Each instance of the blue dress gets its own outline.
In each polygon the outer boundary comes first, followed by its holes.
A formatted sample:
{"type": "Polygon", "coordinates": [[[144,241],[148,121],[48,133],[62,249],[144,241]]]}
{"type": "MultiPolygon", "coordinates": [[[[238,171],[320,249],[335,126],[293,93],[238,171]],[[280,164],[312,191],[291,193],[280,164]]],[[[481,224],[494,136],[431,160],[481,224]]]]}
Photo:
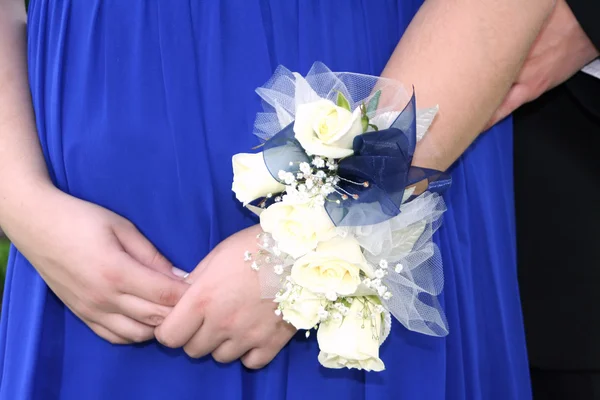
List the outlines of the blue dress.
{"type": "MultiPolygon", "coordinates": [[[[240,208],[231,191],[231,156],[258,144],[251,132],[256,112],[261,108],[254,90],[265,82],[279,63],[304,75],[314,61],[322,61],[333,70],[379,75],[421,0],[31,0],[29,24],[29,75],[40,141],[54,183],[72,195],[104,206],[131,220],[174,264],[189,271],[221,240],[256,221],[240,208]]],[[[380,374],[351,370],[326,370],[317,364],[317,342],[298,334],[267,368],[251,372],[237,362],[220,366],[209,357],[192,361],[179,349],[167,349],[155,342],[129,346],[114,346],[98,338],[55,297],[25,258],[14,248],[11,254],[0,328],[0,400],[251,399],[297,399],[518,400],[530,398],[525,344],[516,279],[513,200],[511,124],[507,121],[482,136],[451,170],[454,183],[446,198],[449,209],[438,237],[443,256],[446,282],[442,298],[451,334],[446,338],[432,338],[408,331],[397,322],[381,353],[388,369],[380,374]]]]}

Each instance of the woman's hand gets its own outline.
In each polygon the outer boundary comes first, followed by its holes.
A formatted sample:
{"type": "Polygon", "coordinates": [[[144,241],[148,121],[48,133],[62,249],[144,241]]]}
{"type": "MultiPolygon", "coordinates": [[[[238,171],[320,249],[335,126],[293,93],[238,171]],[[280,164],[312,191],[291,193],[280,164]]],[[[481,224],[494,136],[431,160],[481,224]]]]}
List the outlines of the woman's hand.
{"type": "Polygon", "coordinates": [[[13,208],[9,222],[2,226],[20,251],[34,266],[48,285],[70,310],[85,322],[96,334],[114,344],[141,342],[153,338],[155,326],[161,323],[189,286],[182,280],[184,272],[176,270],[130,222],[110,211],[98,206],[67,195],[53,188],[23,196],[22,203],[30,205],[35,202],[36,207],[13,208]]]}
{"type": "Polygon", "coordinates": [[[137,342],[149,339],[153,336],[153,326],[160,323],[187,288],[187,284],[170,277],[172,267],[129,222],[109,211],[66,195],[52,186],[36,132],[27,76],[26,49],[26,14],[23,0],[0,1],[0,107],[0,219],[3,229],[19,249],[36,268],[50,287],[66,305],[99,335],[113,343],[137,342]]]}
{"type": "Polygon", "coordinates": [[[254,369],[260,368],[269,363],[295,334],[295,328],[275,315],[276,304],[270,299],[262,299],[258,274],[249,267],[244,261],[243,255],[246,250],[253,252],[257,251],[257,236],[261,231],[258,225],[236,233],[220,244],[203,260],[187,279],[192,285],[171,313],[156,330],[156,338],[166,346],[174,348],[183,346],[186,353],[193,358],[198,358],[212,353],[214,360],[224,363],[233,361],[239,358],[246,367],[254,369]]]}

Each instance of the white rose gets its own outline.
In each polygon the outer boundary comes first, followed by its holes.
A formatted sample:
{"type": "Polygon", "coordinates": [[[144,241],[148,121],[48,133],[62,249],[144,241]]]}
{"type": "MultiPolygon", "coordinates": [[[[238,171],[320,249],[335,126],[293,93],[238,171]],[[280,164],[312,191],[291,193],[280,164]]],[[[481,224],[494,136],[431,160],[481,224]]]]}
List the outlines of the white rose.
{"type": "Polygon", "coordinates": [[[264,161],[262,153],[251,154],[243,153],[233,155],[232,160],[234,176],[233,180],[232,189],[235,193],[238,200],[243,203],[247,204],[256,199],[267,195],[271,193],[278,193],[283,191],[285,186],[274,179],[268,170],[264,161]]]}
{"type": "Polygon", "coordinates": [[[335,237],[331,240],[319,243],[316,249],[297,260],[292,267],[291,276],[295,283],[316,293],[326,294],[347,295],[354,294],[361,282],[360,271],[367,272],[369,267],[358,242],[353,237],[349,236],[345,238],[335,237]]]}
{"type": "Polygon", "coordinates": [[[383,334],[382,327],[383,317],[382,313],[375,310],[375,305],[365,298],[354,298],[347,315],[342,319],[336,320],[332,319],[320,324],[317,334],[320,351],[318,359],[323,366],[329,368],[350,368],[363,369],[369,371],[381,371],[385,369],[384,364],[379,357],[380,340],[383,334]]]}
{"type": "Polygon", "coordinates": [[[319,323],[320,319],[319,312],[322,307],[323,300],[313,293],[306,289],[302,289],[293,291],[275,299],[276,302],[280,304],[280,308],[282,312],[283,319],[291,324],[297,329],[312,329],[319,323]]]}
{"type": "Polygon", "coordinates": [[[308,203],[295,204],[283,202],[273,204],[261,213],[260,220],[261,226],[264,232],[270,233],[276,242],[279,249],[295,258],[297,258],[315,249],[319,242],[332,238],[335,234],[335,228],[325,209],[322,205],[312,205],[308,203]]]}
{"type": "Polygon", "coordinates": [[[295,136],[307,153],[335,159],[343,158],[353,154],[352,146],[354,138],[358,135],[363,133],[360,108],[352,112],[337,106],[331,101],[322,99],[318,101],[299,105],[296,111],[294,128],[295,136]]]}

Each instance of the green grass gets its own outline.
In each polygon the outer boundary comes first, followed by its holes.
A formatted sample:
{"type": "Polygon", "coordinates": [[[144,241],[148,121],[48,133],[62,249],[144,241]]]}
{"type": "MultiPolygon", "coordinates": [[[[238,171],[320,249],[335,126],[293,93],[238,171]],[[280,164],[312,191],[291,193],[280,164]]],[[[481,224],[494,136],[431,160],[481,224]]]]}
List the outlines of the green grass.
{"type": "MultiPolygon", "coordinates": [[[[4,286],[4,280],[6,272],[6,267],[8,259],[10,243],[7,239],[0,239],[0,296],[4,286]]],[[[1,304],[1,299],[0,302],[1,304]]]]}

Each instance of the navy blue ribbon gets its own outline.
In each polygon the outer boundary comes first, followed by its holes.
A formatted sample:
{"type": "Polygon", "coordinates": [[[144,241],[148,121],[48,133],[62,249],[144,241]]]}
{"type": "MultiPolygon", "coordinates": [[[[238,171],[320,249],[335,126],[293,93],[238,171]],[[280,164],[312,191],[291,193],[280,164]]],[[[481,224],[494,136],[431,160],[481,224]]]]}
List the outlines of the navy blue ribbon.
{"type": "MultiPolygon", "coordinates": [[[[328,196],[325,207],[335,226],[360,226],[380,223],[398,215],[406,187],[410,186],[422,181],[427,181],[427,190],[441,194],[451,186],[451,177],[443,172],[425,168],[411,166],[416,143],[416,106],[414,95],[389,129],[361,134],[355,138],[353,144],[353,155],[340,160],[337,173],[340,178],[337,191],[328,196]]],[[[263,151],[265,163],[272,176],[280,182],[279,171],[297,173],[301,162],[311,163],[311,159],[294,136],[293,122],[266,142],[263,151]]]]}

